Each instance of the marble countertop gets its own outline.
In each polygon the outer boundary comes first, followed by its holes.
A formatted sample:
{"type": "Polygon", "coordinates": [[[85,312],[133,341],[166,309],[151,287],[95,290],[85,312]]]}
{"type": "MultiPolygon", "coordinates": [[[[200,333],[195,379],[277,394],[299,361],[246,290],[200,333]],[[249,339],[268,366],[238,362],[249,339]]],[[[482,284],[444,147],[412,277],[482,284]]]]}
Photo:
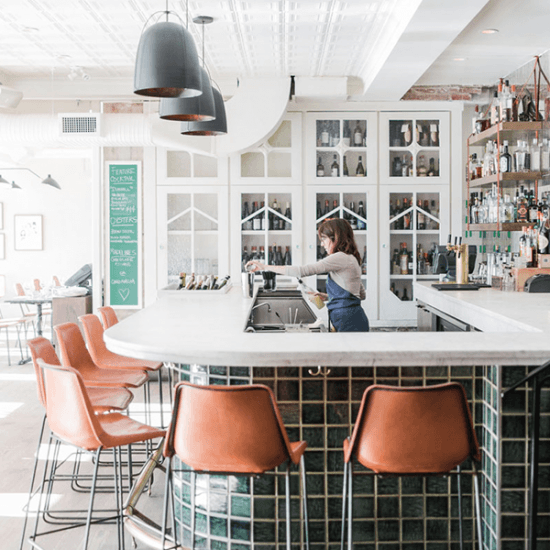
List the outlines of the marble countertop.
{"type": "Polygon", "coordinates": [[[487,328],[487,332],[452,333],[408,332],[334,333],[280,333],[274,334],[244,333],[244,327],[252,300],[243,297],[240,287],[235,287],[224,295],[208,295],[193,293],[161,298],[154,303],[107,330],[104,337],[108,348],[119,354],[149,360],[210,365],[253,366],[408,366],[501,364],[510,365],[541,364],[550,358],[550,295],[514,293],[505,293],[493,290],[472,292],[438,292],[421,283],[417,289],[417,297],[458,318],[458,309],[487,328]]]}

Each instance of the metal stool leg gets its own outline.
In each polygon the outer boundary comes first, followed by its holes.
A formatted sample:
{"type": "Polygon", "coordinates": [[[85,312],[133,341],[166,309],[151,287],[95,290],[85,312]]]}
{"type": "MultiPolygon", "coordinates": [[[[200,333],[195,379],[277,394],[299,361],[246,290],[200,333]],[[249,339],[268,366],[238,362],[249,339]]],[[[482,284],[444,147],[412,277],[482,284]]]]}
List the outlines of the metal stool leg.
{"type": "Polygon", "coordinates": [[[474,462],[473,466],[474,470],[474,493],[476,514],[477,518],[476,519],[477,531],[479,550],[483,550],[483,539],[482,535],[481,514],[480,492],[479,489],[479,480],[477,466],[474,462]]]}
{"type": "Polygon", "coordinates": [[[89,538],[94,499],[98,472],[101,452],[102,448],[100,447],[95,454],[96,461],[94,467],[93,478],[87,517],[85,533],[84,537],[83,550],[87,550],[89,538]]]}
{"type": "Polygon", "coordinates": [[[304,522],[304,537],[306,548],[306,550],[309,550],[309,523],[308,512],[307,491],[306,476],[304,456],[300,457],[300,467],[302,482],[302,491],[304,522]]]}
{"type": "Polygon", "coordinates": [[[461,467],[460,464],[457,468],[457,486],[458,500],[459,522],[459,532],[460,546],[460,550],[463,550],[463,524],[462,501],[461,478],[461,467]]]}
{"type": "Polygon", "coordinates": [[[352,460],[349,461],[348,482],[348,550],[352,550],[353,546],[352,535],[352,526],[353,516],[352,512],[353,508],[352,504],[353,494],[353,465],[352,460]]]}
{"type": "Polygon", "coordinates": [[[290,498],[290,460],[288,460],[286,468],[285,477],[285,493],[286,515],[286,546],[287,550],[291,550],[291,521],[290,498]]]}
{"type": "MultiPolygon", "coordinates": [[[[168,516],[168,512],[170,496],[170,480],[172,473],[171,465],[172,465],[172,457],[167,457],[165,480],[165,490],[163,507],[162,528],[162,535],[161,533],[162,548],[166,548],[166,535],[168,516]]],[[[192,510],[193,515],[195,510],[192,510]]]]}
{"type": "Polygon", "coordinates": [[[340,549],[344,550],[345,543],[346,529],[346,515],[347,493],[347,480],[349,465],[349,463],[344,463],[343,484],[342,507],[342,513],[341,536],[341,540],[340,549]]]}

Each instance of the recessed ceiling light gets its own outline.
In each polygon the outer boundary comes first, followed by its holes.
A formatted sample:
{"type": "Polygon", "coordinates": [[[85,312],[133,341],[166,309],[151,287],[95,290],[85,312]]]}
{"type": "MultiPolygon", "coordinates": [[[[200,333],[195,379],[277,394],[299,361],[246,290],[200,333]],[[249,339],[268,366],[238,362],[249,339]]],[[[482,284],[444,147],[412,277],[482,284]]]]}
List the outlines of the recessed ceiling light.
{"type": "Polygon", "coordinates": [[[453,58],[453,61],[462,62],[460,61],[465,61],[465,58],[463,57],[457,57],[453,58]]]}
{"type": "Polygon", "coordinates": [[[21,26],[21,31],[25,33],[30,33],[39,32],[39,28],[30,26],[23,26],[22,28],[21,26]]]}
{"type": "Polygon", "coordinates": [[[498,29],[494,29],[488,28],[490,29],[485,29],[481,31],[484,34],[494,34],[499,32],[499,30],[498,29]]]}

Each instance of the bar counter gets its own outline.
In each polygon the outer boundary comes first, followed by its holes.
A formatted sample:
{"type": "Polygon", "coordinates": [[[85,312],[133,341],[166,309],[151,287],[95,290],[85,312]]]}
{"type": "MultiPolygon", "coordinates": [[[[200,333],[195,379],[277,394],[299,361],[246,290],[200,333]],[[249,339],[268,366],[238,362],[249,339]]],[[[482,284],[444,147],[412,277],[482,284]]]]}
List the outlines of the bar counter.
{"type": "MultiPolygon", "coordinates": [[[[526,550],[528,501],[530,390],[522,386],[503,399],[500,393],[550,358],[550,295],[543,294],[506,293],[490,289],[464,292],[438,292],[427,283],[415,284],[415,296],[423,303],[474,328],[469,332],[378,332],[349,334],[321,333],[244,333],[245,322],[252,302],[237,287],[220,296],[187,293],[161,299],[104,332],[107,346],[118,354],[170,362],[179,379],[201,384],[265,384],[273,389],[291,440],[307,439],[306,462],[312,550],[339,549],[344,438],[350,434],[364,390],[372,383],[409,386],[459,381],[466,389],[482,451],[481,479],[483,539],[484,550],[526,550]]],[[[458,548],[458,515],[456,478],[388,478],[356,477],[353,532],[355,550],[454,550],[458,548]]],[[[190,491],[195,491],[199,505],[195,532],[198,546],[224,550],[271,550],[283,547],[285,507],[283,487],[271,477],[250,478],[198,476],[198,487],[186,489],[180,496],[178,524],[183,542],[190,542],[190,491]]],[[[550,546],[550,480],[548,460],[543,458],[539,499],[539,547],[550,546]]],[[[469,477],[463,476],[466,550],[477,550],[471,486],[469,477]]],[[[301,513],[298,497],[298,474],[293,474],[292,527],[293,549],[304,543],[300,530],[301,513]]],[[[542,457],[550,444],[550,391],[543,389],[541,433],[542,457]]]]}

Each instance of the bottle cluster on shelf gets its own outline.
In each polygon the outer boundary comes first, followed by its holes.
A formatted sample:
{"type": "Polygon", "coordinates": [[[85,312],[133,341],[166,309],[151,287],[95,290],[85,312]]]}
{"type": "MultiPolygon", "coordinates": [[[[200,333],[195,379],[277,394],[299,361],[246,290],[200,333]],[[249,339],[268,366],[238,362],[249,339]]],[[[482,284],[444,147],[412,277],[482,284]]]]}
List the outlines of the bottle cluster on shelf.
{"type": "MultiPolygon", "coordinates": [[[[340,177],[340,165],[338,161],[338,155],[334,154],[333,157],[333,161],[330,165],[330,170],[326,169],[321,156],[318,157],[318,162],[316,170],[317,177],[340,177]]],[[[353,174],[357,177],[366,177],[366,170],[363,164],[362,155],[359,155],[357,163],[354,170],[350,173],[347,162],[347,156],[344,154],[343,160],[342,175],[345,177],[349,177],[353,174]]]]}
{"type": "MultiPolygon", "coordinates": [[[[391,174],[392,177],[412,177],[415,175],[413,163],[413,158],[411,154],[407,153],[401,155],[392,155],[391,174]]],[[[436,162],[436,157],[429,157],[429,164],[426,164],[426,159],[424,155],[418,155],[418,158],[416,166],[416,177],[435,177],[439,176],[439,158],[437,158],[437,165],[436,162]]]]}
{"type": "Polygon", "coordinates": [[[395,248],[390,261],[390,275],[413,275],[415,272],[415,262],[416,264],[416,275],[428,275],[432,274],[433,256],[436,249],[436,243],[433,243],[432,248],[426,253],[421,244],[417,244],[416,256],[413,255],[413,251],[408,251],[406,242],[400,242],[400,249],[395,248]]]}
{"type": "Polygon", "coordinates": [[[250,209],[248,201],[243,201],[241,221],[242,220],[242,230],[249,230],[262,231],[267,229],[276,231],[279,230],[290,230],[292,225],[292,216],[290,204],[288,201],[285,207],[284,216],[276,198],[269,209],[265,207],[265,202],[261,201],[259,206],[257,201],[252,202],[252,206],[250,209]]]}
{"type": "Polygon", "coordinates": [[[188,278],[186,272],[181,272],[179,275],[180,281],[177,290],[221,290],[229,281],[231,275],[227,275],[220,280],[217,275],[201,275],[195,276],[194,271],[188,278]]]}
{"type": "Polygon", "coordinates": [[[470,180],[476,179],[493,175],[498,172],[503,173],[514,172],[518,173],[535,172],[548,172],[550,168],[550,147],[547,138],[539,139],[533,138],[530,146],[526,140],[517,140],[517,146],[510,146],[508,140],[504,140],[499,151],[495,141],[491,139],[487,142],[483,158],[479,158],[475,152],[470,155],[469,170],[470,180]]]}
{"type": "Polygon", "coordinates": [[[366,121],[359,121],[343,120],[341,129],[339,120],[319,120],[317,123],[316,135],[317,139],[317,147],[335,147],[339,145],[342,138],[342,144],[346,147],[366,147],[366,121]]]}
{"type": "Polygon", "coordinates": [[[283,255],[282,246],[277,246],[274,242],[273,246],[268,246],[267,259],[264,246],[251,246],[250,253],[247,246],[243,246],[242,255],[242,269],[244,273],[245,269],[247,261],[255,260],[272,265],[292,265],[292,257],[290,247],[287,245],[283,255]]]}
{"type": "Polygon", "coordinates": [[[500,194],[497,185],[493,184],[492,189],[484,193],[480,192],[471,193],[470,200],[470,223],[474,224],[497,223],[498,221],[506,223],[539,223],[549,216],[549,192],[542,196],[540,201],[536,201],[535,188],[527,189],[523,185],[516,189],[513,199],[509,193],[500,194]]]}
{"type": "Polygon", "coordinates": [[[415,143],[422,147],[439,147],[440,142],[439,131],[439,122],[436,120],[394,120],[390,122],[390,147],[408,147],[413,144],[413,136],[415,143]]]}
{"type": "MultiPolygon", "coordinates": [[[[416,212],[416,229],[421,231],[424,230],[439,230],[439,210],[438,203],[434,200],[423,200],[418,197],[416,212]]],[[[391,223],[390,230],[410,230],[414,229],[414,223],[412,205],[407,197],[403,197],[402,204],[398,197],[394,203],[390,198],[390,219],[397,218],[391,223]]]]}
{"type": "Polygon", "coordinates": [[[323,208],[321,201],[317,201],[317,206],[316,215],[318,224],[328,218],[337,218],[341,217],[349,222],[353,230],[366,230],[366,215],[364,202],[360,200],[356,209],[354,201],[349,202],[347,207],[344,203],[342,209],[340,207],[338,199],[333,199],[331,207],[329,199],[325,199],[323,208]],[[342,215],[340,210],[343,210],[342,215]]]}
{"type": "Polygon", "coordinates": [[[550,220],[545,218],[535,225],[531,227],[523,227],[521,235],[519,239],[519,256],[526,258],[526,267],[541,267],[540,262],[540,255],[548,255],[550,252],[550,220]]]}

